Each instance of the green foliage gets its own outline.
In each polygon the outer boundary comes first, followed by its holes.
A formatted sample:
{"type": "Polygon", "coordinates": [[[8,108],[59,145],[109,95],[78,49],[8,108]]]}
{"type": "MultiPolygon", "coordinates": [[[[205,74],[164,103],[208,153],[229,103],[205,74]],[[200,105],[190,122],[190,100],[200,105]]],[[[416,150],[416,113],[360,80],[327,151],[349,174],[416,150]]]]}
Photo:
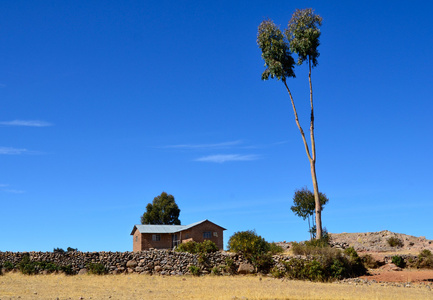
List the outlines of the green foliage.
{"type": "MultiPolygon", "coordinates": [[[[313,217],[315,213],[315,197],[313,192],[306,187],[296,190],[293,197],[293,201],[294,205],[290,209],[298,216],[303,218],[303,220],[308,219],[309,228],[309,232],[311,233],[313,238],[315,237],[316,229],[315,221],[313,217]],[[310,218],[312,218],[312,222],[313,226],[310,226],[310,218]]],[[[321,212],[329,200],[325,194],[319,192],[319,199],[321,206],[321,212]]],[[[325,229],[323,232],[323,236],[325,236],[325,229]]]]}
{"type": "Polygon", "coordinates": [[[14,269],[14,266],[12,262],[8,261],[7,261],[3,264],[3,268],[6,269],[4,270],[8,272],[14,269]]]}
{"type": "Polygon", "coordinates": [[[392,263],[394,264],[398,267],[403,268],[405,267],[405,263],[404,259],[400,256],[396,256],[398,255],[392,257],[392,263]]]}
{"type": "Polygon", "coordinates": [[[75,252],[79,250],[76,248],[68,247],[67,250],[67,252],[75,252]]]}
{"type": "Polygon", "coordinates": [[[210,240],[205,240],[204,242],[200,243],[192,241],[191,241],[184,243],[178,245],[176,249],[177,252],[186,252],[194,254],[203,253],[210,253],[219,251],[219,250],[215,243],[210,240]]]}
{"type": "Polygon", "coordinates": [[[200,268],[194,265],[190,265],[192,266],[188,266],[190,267],[188,268],[190,272],[193,276],[199,276],[200,274],[200,268]]]}
{"type": "MultiPolygon", "coordinates": [[[[315,202],[314,193],[306,187],[296,190],[293,197],[293,201],[294,205],[290,208],[297,216],[301,217],[305,220],[307,218],[311,216],[315,213],[315,202]]],[[[322,211],[324,206],[329,200],[325,194],[319,192],[319,198],[321,205],[321,209],[322,211]]]]}
{"type": "Polygon", "coordinates": [[[285,81],[287,77],[296,77],[293,69],[295,63],[293,58],[290,53],[289,46],[280,29],[270,20],[265,20],[260,24],[258,28],[257,43],[262,52],[262,57],[265,62],[266,69],[262,74],[262,80],[268,80],[269,78],[276,78],[285,81]]]}
{"type": "Polygon", "coordinates": [[[270,272],[273,277],[276,278],[281,278],[285,276],[285,272],[286,271],[282,270],[276,266],[274,266],[271,270],[270,272]]]}
{"type": "Polygon", "coordinates": [[[235,274],[236,272],[236,266],[232,258],[226,257],[225,260],[225,264],[224,268],[225,272],[229,273],[230,274],[235,274]]]}
{"type": "Polygon", "coordinates": [[[272,255],[272,251],[282,251],[276,245],[272,246],[267,242],[261,236],[257,235],[255,231],[250,230],[246,231],[235,232],[230,238],[228,244],[228,250],[234,252],[239,253],[246,258],[249,262],[253,264],[256,269],[256,271],[267,272],[269,271],[273,264],[272,255]]]}
{"type": "Polygon", "coordinates": [[[74,275],[74,272],[72,268],[72,265],[65,265],[67,266],[62,266],[61,265],[60,270],[63,272],[67,275],[74,275]]]}
{"type": "Polygon", "coordinates": [[[433,256],[430,250],[426,249],[425,249],[421,251],[418,256],[418,259],[414,266],[417,268],[426,268],[433,269],[433,256]]]}
{"type": "Polygon", "coordinates": [[[34,264],[31,262],[29,254],[28,255],[27,253],[22,256],[21,260],[17,265],[22,274],[31,275],[31,274],[35,274],[36,272],[35,264],[34,264]]]}
{"type": "Polygon", "coordinates": [[[104,265],[100,263],[90,263],[86,265],[86,269],[87,268],[89,273],[91,274],[98,275],[102,275],[108,273],[108,272],[104,265]]]}
{"type": "Polygon", "coordinates": [[[173,196],[163,192],[160,195],[154,198],[152,204],[148,203],[146,207],[146,211],[141,217],[141,224],[155,224],[159,225],[163,224],[174,225],[180,225],[181,223],[179,219],[180,210],[178,206],[175,202],[175,200],[173,196]]]}
{"type": "Polygon", "coordinates": [[[317,59],[320,55],[317,49],[320,44],[319,39],[321,33],[319,27],[322,23],[322,18],[314,13],[313,9],[310,8],[301,10],[297,9],[293,14],[291,19],[288,24],[288,29],[286,29],[285,33],[290,45],[290,51],[298,55],[298,65],[300,65],[307,60],[312,63],[313,68],[318,64],[317,59]]]}
{"type": "Polygon", "coordinates": [[[218,276],[222,274],[222,270],[225,268],[222,266],[216,266],[212,268],[211,273],[211,274],[216,275],[218,276]]]}
{"type": "Polygon", "coordinates": [[[394,247],[403,247],[404,245],[402,240],[396,237],[391,237],[387,239],[387,242],[389,246],[394,247]]]}

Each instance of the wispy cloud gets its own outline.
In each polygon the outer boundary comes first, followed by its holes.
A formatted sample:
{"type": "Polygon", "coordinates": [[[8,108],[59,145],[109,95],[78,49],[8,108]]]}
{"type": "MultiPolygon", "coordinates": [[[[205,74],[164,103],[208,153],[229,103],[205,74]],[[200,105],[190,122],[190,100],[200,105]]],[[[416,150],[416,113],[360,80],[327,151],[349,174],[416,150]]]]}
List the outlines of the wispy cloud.
{"type": "Polygon", "coordinates": [[[21,190],[19,190],[6,188],[10,186],[7,184],[0,184],[0,192],[12,193],[17,194],[21,194],[26,192],[21,190]]]}
{"type": "Polygon", "coordinates": [[[186,149],[218,149],[227,148],[235,146],[242,144],[242,140],[238,140],[236,141],[232,141],[219,143],[209,144],[182,144],[165,146],[164,148],[186,149]]]}
{"type": "Polygon", "coordinates": [[[29,151],[26,149],[21,149],[9,147],[0,147],[0,155],[17,155],[22,154],[29,151]]]}
{"type": "Polygon", "coordinates": [[[0,125],[9,126],[18,126],[37,127],[45,127],[52,126],[52,124],[44,121],[36,120],[15,120],[11,121],[6,121],[0,122],[0,125]]]}
{"type": "Polygon", "coordinates": [[[258,155],[249,154],[251,155],[230,154],[219,154],[217,155],[211,155],[198,158],[194,161],[206,162],[221,163],[223,163],[231,161],[251,161],[259,159],[258,155]]]}

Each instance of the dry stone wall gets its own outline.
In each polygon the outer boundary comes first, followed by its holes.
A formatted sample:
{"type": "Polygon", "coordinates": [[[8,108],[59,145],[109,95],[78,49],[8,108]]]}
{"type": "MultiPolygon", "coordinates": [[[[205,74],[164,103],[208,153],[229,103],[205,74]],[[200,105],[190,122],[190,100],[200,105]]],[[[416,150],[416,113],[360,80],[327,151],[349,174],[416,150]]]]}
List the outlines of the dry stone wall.
{"type": "Polygon", "coordinates": [[[204,259],[199,257],[199,255],[168,250],[148,250],[150,251],[130,252],[80,252],[76,251],[63,253],[43,252],[0,252],[0,265],[4,265],[5,262],[11,262],[15,267],[22,260],[23,256],[28,254],[31,261],[38,262],[44,261],[53,263],[59,266],[71,266],[74,274],[83,273],[87,271],[86,266],[91,263],[95,264],[98,263],[104,265],[105,269],[111,274],[130,273],[172,275],[182,275],[190,273],[189,268],[192,265],[199,266],[203,275],[211,272],[212,268],[226,265],[226,259],[230,259],[233,263],[233,267],[237,269],[244,259],[238,255],[225,252],[218,252],[207,254],[204,259]]]}

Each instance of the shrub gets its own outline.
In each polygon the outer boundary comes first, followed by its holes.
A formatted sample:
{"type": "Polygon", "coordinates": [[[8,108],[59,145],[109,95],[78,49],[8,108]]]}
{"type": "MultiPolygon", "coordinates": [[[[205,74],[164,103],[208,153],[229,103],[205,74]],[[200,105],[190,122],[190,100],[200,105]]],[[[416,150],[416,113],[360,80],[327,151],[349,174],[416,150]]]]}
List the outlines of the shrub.
{"type": "Polygon", "coordinates": [[[190,267],[188,268],[190,272],[193,276],[199,276],[200,274],[200,268],[194,265],[190,265],[192,266],[188,266],[190,267]]]}
{"type": "Polygon", "coordinates": [[[209,253],[216,252],[219,250],[215,243],[210,240],[205,240],[204,242],[200,243],[192,241],[190,241],[186,243],[179,244],[176,249],[176,251],[181,252],[186,252],[194,254],[203,253],[209,253]]]}
{"type": "Polygon", "coordinates": [[[3,264],[3,268],[6,269],[4,270],[8,272],[14,269],[14,266],[12,262],[8,261],[7,261],[3,264]]]}
{"type": "Polygon", "coordinates": [[[270,244],[270,248],[269,252],[273,255],[280,254],[278,253],[283,253],[284,251],[284,249],[280,246],[276,244],[273,242],[271,243],[270,244]]]}
{"type": "Polygon", "coordinates": [[[284,271],[286,270],[282,270],[276,266],[274,266],[271,270],[270,272],[273,277],[276,278],[280,278],[284,277],[286,272],[284,271]]]}
{"type": "Polygon", "coordinates": [[[308,261],[306,265],[305,266],[306,271],[305,272],[307,279],[311,280],[312,281],[323,281],[325,274],[325,270],[321,263],[315,260],[311,260],[313,261],[308,261]]]}
{"type": "Polygon", "coordinates": [[[217,275],[221,275],[221,270],[224,268],[221,266],[216,266],[212,268],[211,273],[211,274],[219,276],[217,275]]]}
{"type": "Polygon", "coordinates": [[[361,259],[363,263],[366,268],[377,268],[379,267],[379,263],[369,254],[367,254],[363,256],[362,255],[361,259]]]}
{"type": "Polygon", "coordinates": [[[405,267],[405,263],[404,259],[400,256],[396,256],[398,255],[392,257],[392,263],[394,264],[398,267],[403,268],[405,267]]]}
{"type": "Polygon", "coordinates": [[[404,246],[403,241],[396,237],[391,237],[387,239],[387,242],[389,246],[394,247],[402,247],[404,246]]]}
{"type": "Polygon", "coordinates": [[[415,263],[415,267],[420,268],[433,268],[433,256],[430,250],[426,249],[425,249],[421,251],[418,256],[418,260],[416,264],[415,263]]]}
{"type": "Polygon", "coordinates": [[[243,231],[234,233],[230,238],[228,243],[228,247],[229,251],[237,252],[241,254],[250,262],[254,265],[257,271],[268,271],[272,264],[272,257],[268,253],[271,249],[270,244],[264,240],[261,236],[257,235],[255,231],[248,230],[250,231],[243,231]]]}
{"type": "Polygon", "coordinates": [[[306,260],[297,258],[293,258],[284,263],[286,276],[293,279],[301,279],[315,281],[325,281],[359,276],[365,274],[366,270],[362,262],[357,253],[353,248],[349,248],[344,252],[338,249],[327,247],[314,247],[303,244],[298,244],[297,250],[304,255],[307,251],[311,260],[306,260]]]}
{"type": "Polygon", "coordinates": [[[79,250],[76,248],[68,247],[67,250],[67,252],[75,252],[79,250]]]}
{"type": "Polygon", "coordinates": [[[90,274],[98,275],[102,275],[107,273],[107,270],[103,264],[99,263],[90,263],[86,265],[86,267],[88,270],[90,274]]]}
{"type": "Polygon", "coordinates": [[[232,258],[226,257],[225,260],[225,264],[224,268],[225,272],[226,272],[230,274],[234,274],[236,271],[236,267],[232,258]]]}
{"type": "Polygon", "coordinates": [[[432,255],[431,251],[427,249],[423,249],[419,254],[419,257],[424,258],[426,258],[432,256],[432,255]]]}
{"type": "Polygon", "coordinates": [[[61,248],[54,248],[53,251],[54,253],[63,254],[65,253],[65,250],[61,248]]]}
{"type": "Polygon", "coordinates": [[[65,266],[61,266],[60,269],[62,271],[67,275],[73,275],[74,273],[72,267],[72,265],[67,265],[65,266]]]}
{"type": "Polygon", "coordinates": [[[22,274],[31,275],[36,273],[35,263],[31,262],[29,254],[27,254],[27,253],[23,255],[20,262],[18,263],[18,267],[22,274]]]}

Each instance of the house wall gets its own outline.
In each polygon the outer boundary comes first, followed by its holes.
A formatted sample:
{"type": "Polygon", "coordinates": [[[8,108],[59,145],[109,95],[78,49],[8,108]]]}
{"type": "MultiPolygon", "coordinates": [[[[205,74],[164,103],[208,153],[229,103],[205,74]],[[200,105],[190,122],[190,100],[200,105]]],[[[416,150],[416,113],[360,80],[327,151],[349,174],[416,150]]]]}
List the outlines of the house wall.
{"type": "Polygon", "coordinates": [[[186,239],[191,238],[196,242],[202,242],[206,240],[210,240],[214,242],[221,251],[224,245],[223,244],[223,231],[221,227],[208,221],[206,221],[200,224],[182,232],[182,237],[181,235],[182,241],[186,239]],[[204,232],[211,232],[211,238],[204,238],[204,232]],[[213,235],[215,231],[217,236],[213,235]]]}
{"type": "Polygon", "coordinates": [[[133,251],[135,252],[143,250],[142,247],[142,237],[141,233],[137,230],[135,230],[133,236],[133,251]]]}
{"type": "Polygon", "coordinates": [[[142,250],[147,250],[151,248],[158,249],[171,249],[172,247],[172,235],[170,234],[164,233],[166,234],[160,233],[156,235],[160,235],[160,241],[152,241],[152,233],[143,233],[142,236],[142,250]]]}

